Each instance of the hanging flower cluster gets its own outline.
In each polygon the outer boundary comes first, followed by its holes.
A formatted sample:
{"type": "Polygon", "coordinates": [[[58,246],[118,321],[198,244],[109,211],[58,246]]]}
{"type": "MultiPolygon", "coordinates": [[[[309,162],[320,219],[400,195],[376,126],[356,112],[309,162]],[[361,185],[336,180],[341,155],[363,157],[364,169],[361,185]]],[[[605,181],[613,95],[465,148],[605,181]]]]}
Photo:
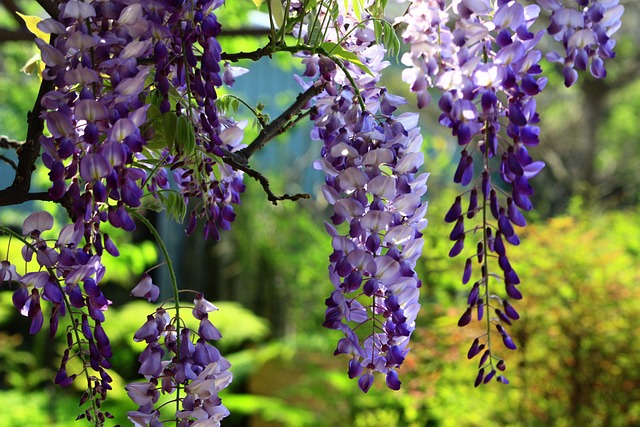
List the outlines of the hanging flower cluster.
{"type": "Polygon", "coordinates": [[[17,282],[18,286],[13,295],[13,304],[22,315],[31,319],[30,334],[36,334],[42,329],[45,318],[41,301],[47,301],[51,309],[47,316],[49,323],[49,333],[51,337],[56,335],[61,317],[69,316],[71,326],[67,333],[67,347],[64,351],[54,382],[63,387],[70,386],[78,375],[85,376],[88,388],[81,400],[82,405],[88,400],[92,406],[80,416],[100,423],[112,415],[100,410],[100,402],[104,400],[111,387],[112,378],[106,371],[112,367],[109,359],[112,355],[110,342],[102,326],[105,319],[104,312],[111,303],[100,290],[99,284],[105,273],[100,256],[87,252],[82,245],[83,230],[72,223],[64,226],[55,242],[45,239],[42,234],[54,227],[53,217],[48,212],[35,212],[27,217],[23,224],[21,236],[14,236],[24,243],[22,254],[25,262],[35,261],[39,267],[38,271],[27,272],[23,275],[18,274],[15,266],[4,260],[0,272],[0,284],[6,282],[17,282]],[[67,372],[67,363],[73,356],[82,361],[82,372],[67,372]]]}
{"type": "MultiPolygon", "coordinates": [[[[90,398],[92,405],[82,416],[101,426],[106,415],[99,408],[112,381],[107,372],[111,350],[102,325],[104,312],[110,303],[97,285],[105,272],[99,260],[104,251],[118,257],[118,248],[100,228],[103,221],[130,232],[136,228],[129,210],[140,207],[145,190],[164,203],[172,190],[186,204],[192,199],[198,200],[186,231],[193,232],[198,217],[204,218],[204,237],[219,239],[219,229],[228,229],[235,216],[231,204],[237,203],[244,186],[241,173],[222,163],[218,156],[240,148],[244,126],[219,114],[216,108],[217,89],[222,83],[219,64],[221,48],[216,38],[221,29],[213,12],[223,1],[88,2],[73,0],[60,2],[60,15],[40,22],[38,28],[54,36],[51,45],[40,39],[36,40],[46,67],[42,77],[53,82],[53,89],[42,96],[43,120],[51,134],[41,137],[42,157],[52,183],[48,195],[66,205],[73,223],[66,226],[52,249],[38,236],[53,226],[53,219],[46,213],[35,214],[25,222],[25,234],[34,240],[28,242],[23,257],[28,261],[35,255],[43,270],[19,276],[9,261],[3,263],[2,279],[20,283],[13,300],[19,311],[32,319],[31,334],[40,331],[44,318],[39,298],[52,302],[51,335],[55,335],[60,316],[70,315],[72,326],[56,383],[68,387],[78,374],[67,375],[66,364],[74,354],[82,355],[89,388],[81,403],[90,398]],[[165,149],[158,150],[152,145],[160,143],[165,149]]],[[[198,342],[190,345],[189,329],[178,329],[179,315],[167,324],[182,347],[166,347],[187,368],[176,367],[171,388],[165,379],[163,393],[185,388],[188,396],[177,400],[184,410],[175,416],[189,426],[197,419],[220,419],[228,413],[212,390],[225,388],[231,379],[227,363],[207,341],[220,336],[197,304],[194,314],[201,322],[198,342]]],[[[146,276],[131,293],[154,301],[159,291],[146,276]]],[[[149,361],[156,361],[157,352],[152,349],[141,356],[143,375],[169,378],[168,367],[159,373],[149,371],[149,361]]],[[[141,404],[138,413],[148,410],[141,404]]],[[[138,404],[139,396],[130,394],[138,404]]],[[[167,332],[160,328],[158,336],[167,332]]]]}
{"type": "MultiPolygon", "coordinates": [[[[157,308],[154,314],[147,316],[147,320],[134,335],[134,341],[148,343],[138,359],[140,363],[139,374],[144,375],[147,381],[127,384],[126,389],[130,397],[140,407],[135,411],[129,411],[128,418],[137,426],[160,426],[160,411],[154,407],[161,394],[175,394],[176,410],[173,417],[179,426],[216,425],[230,413],[224,406],[217,393],[229,385],[233,376],[228,370],[231,365],[209,341],[221,339],[221,334],[208,318],[209,313],[217,309],[214,305],[205,299],[202,294],[196,294],[192,315],[200,322],[197,332],[180,326],[183,321],[177,314],[173,319],[163,307],[157,308]],[[184,397],[179,396],[182,389],[187,393],[184,397]]],[[[145,277],[139,292],[142,296],[146,295],[145,289],[154,287],[145,277]]]]}
{"type": "Polygon", "coordinates": [[[244,189],[242,174],[221,163],[215,156],[237,149],[242,136],[242,128],[231,119],[219,116],[215,104],[217,97],[216,87],[221,86],[220,61],[221,48],[216,38],[221,28],[213,12],[223,1],[88,2],[70,0],[60,2],[60,17],[47,19],[38,24],[42,31],[56,35],[52,44],[37,40],[46,68],[43,77],[54,81],[55,89],[43,96],[44,118],[51,135],[40,139],[44,148],[43,161],[50,170],[52,186],[48,193],[55,200],[68,196],[72,202],[71,214],[73,221],[84,221],[93,244],[100,245],[99,223],[108,221],[114,226],[131,232],[136,227],[126,209],[140,207],[144,185],[158,198],[170,188],[166,171],[171,170],[182,198],[200,200],[200,208],[194,210],[189,232],[193,231],[197,217],[205,218],[205,237],[219,238],[218,228],[228,229],[234,218],[232,203],[239,203],[239,195],[244,189]],[[159,140],[167,147],[160,152],[148,149],[148,144],[159,140]]]}
{"type": "Polygon", "coordinates": [[[405,100],[377,86],[380,71],[389,64],[384,61],[385,48],[375,43],[373,25],[362,25],[349,34],[349,29],[356,28],[358,22],[352,14],[342,9],[335,27],[335,34],[329,33],[328,42],[340,41],[344,49],[355,53],[370,73],[351,63],[341,63],[344,68],[339,68],[332,58],[311,54],[302,61],[306,66],[305,76],[318,79],[313,83],[325,89],[315,98],[314,126],[312,137],[323,142],[322,158],[314,164],[327,174],[323,191],[325,198],[334,207],[334,214],[326,228],[332,239],[333,252],[330,257],[329,273],[334,290],[326,302],[325,327],[340,330],[345,336],[339,341],[335,354],[351,354],[348,373],[350,378],[359,377],[358,384],[363,391],[368,391],[374,380],[373,371],[385,373],[387,386],[396,390],[400,388],[398,372],[409,350],[408,344],[420,306],[418,302],[420,282],[414,269],[423,245],[421,230],[426,226],[425,214],[428,206],[420,198],[426,191],[427,174],[416,174],[424,159],[420,150],[422,138],[417,127],[417,115],[409,113],[396,117],[392,114],[405,100]]]}
{"type": "MultiPolygon", "coordinates": [[[[442,93],[438,101],[441,124],[450,128],[462,149],[453,181],[468,189],[456,199],[444,219],[454,225],[449,238],[454,242],[449,255],[457,257],[470,242],[475,251],[466,259],[462,280],[465,285],[473,276],[473,259],[477,260],[480,275],[469,292],[468,307],[460,319],[459,326],[469,325],[474,309],[478,320],[482,320],[487,309],[495,312],[486,325],[492,325],[507,349],[517,348],[505,328],[520,316],[506,299],[498,295],[490,281],[501,279],[506,293],[512,299],[521,299],[522,295],[517,286],[521,281],[509,261],[505,243],[519,245],[516,228],[527,225],[522,212],[532,210],[530,181],[544,166],[543,162],[533,160],[527,151],[539,143],[538,117],[535,97],[545,88],[547,81],[539,64],[542,54],[538,47],[545,31],[530,32],[540,15],[541,7],[551,12],[550,24],[546,31],[562,42],[565,54],[550,53],[547,57],[564,64],[565,85],[570,86],[577,80],[577,71],[589,67],[594,77],[605,77],[603,59],[613,57],[614,40],[609,37],[619,28],[623,8],[615,1],[575,1],[577,8],[554,0],[524,6],[518,1],[458,0],[448,5],[442,0],[412,0],[407,13],[397,21],[405,25],[402,36],[411,49],[401,59],[408,68],[403,71],[403,79],[417,95],[418,106],[422,107],[430,101],[428,89],[435,88],[442,93]],[[497,261],[501,274],[493,274],[490,262],[497,261]],[[480,158],[481,165],[475,168],[474,159],[480,158]],[[468,204],[463,208],[463,198],[468,198],[468,204]]],[[[505,363],[491,344],[492,330],[488,329],[484,335],[475,339],[468,354],[469,358],[481,354],[476,386],[495,378],[502,382],[508,382],[504,376],[496,375],[496,369],[505,370],[505,363]]]]}

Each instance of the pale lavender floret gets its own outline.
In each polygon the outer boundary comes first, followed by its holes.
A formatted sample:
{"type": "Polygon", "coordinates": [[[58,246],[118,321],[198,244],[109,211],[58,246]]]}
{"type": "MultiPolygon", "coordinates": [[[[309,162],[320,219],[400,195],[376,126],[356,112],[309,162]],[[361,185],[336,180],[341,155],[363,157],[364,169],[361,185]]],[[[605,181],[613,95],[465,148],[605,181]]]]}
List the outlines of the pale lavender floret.
{"type": "Polygon", "coordinates": [[[16,281],[20,280],[21,276],[16,270],[16,266],[12,264],[7,260],[2,260],[0,266],[1,264],[0,271],[0,284],[4,283],[5,281],[8,282],[16,281]]]}
{"type": "Polygon", "coordinates": [[[192,313],[194,317],[200,320],[204,319],[210,312],[217,311],[218,309],[216,306],[204,298],[203,294],[197,294],[194,300],[194,307],[192,313]]]}
{"type": "Polygon", "coordinates": [[[151,406],[157,402],[159,398],[159,393],[157,389],[157,384],[153,382],[139,382],[137,383],[129,383],[125,388],[129,397],[130,397],[133,402],[140,406],[144,407],[151,406]]]}
{"type": "Polygon", "coordinates": [[[154,410],[149,413],[142,411],[131,411],[127,412],[127,416],[128,420],[132,422],[135,427],[161,427],[164,425],[159,421],[160,413],[156,410],[154,410]]]}
{"type": "Polygon", "coordinates": [[[231,88],[236,78],[249,72],[249,70],[243,67],[232,66],[230,63],[226,62],[224,64],[224,70],[222,78],[223,83],[231,88]]]}
{"type": "Polygon", "coordinates": [[[38,211],[31,214],[27,217],[23,223],[22,230],[22,234],[25,236],[29,235],[37,239],[41,233],[45,231],[49,230],[53,228],[53,217],[50,213],[42,211],[38,211]]]}
{"type": "Polygon", "coordinates": [[[216,425],[230,413],[221,403],[218,393],[229,385],[233,375],[229,372],[230,364],[213,345],[206,341],[220,338],[220,333],[208,319],[208,313],[218,309],[201,295],[197,294],[192,313],[200,322],[197,341],[191,329],[180,328],[180,343],[178,347],[176,325],[183,320],[172,319],[164,309],[158,308],[155,313],[148,316],[146,322],[135,334],[134,341],[147,341],[147,346],[138,359],[140,363],[139,372],[147,378],[148,382],[128,384],[127,389],[133,401],[140,406],[137,411],[128,412],[130,420],[137,419],[144,420],[144,413],[153,419],[152,415],[158,412],[153,405],[158,401],[159,393],[172,393],[179,384],[185,385],[186,396],[182,398],[182,410],[176,411],[175,417],[183,422],[197,418],[199,425],[216,425]]]}
{"type": "Polygon", "coordinates": [[[131,295],[134,296],[147,299],[150,302],[154,302],[158,298],[160,290],[152,281],[151,277],[149,275],[145,274],[142,279],[131,291],[131,295]]]}

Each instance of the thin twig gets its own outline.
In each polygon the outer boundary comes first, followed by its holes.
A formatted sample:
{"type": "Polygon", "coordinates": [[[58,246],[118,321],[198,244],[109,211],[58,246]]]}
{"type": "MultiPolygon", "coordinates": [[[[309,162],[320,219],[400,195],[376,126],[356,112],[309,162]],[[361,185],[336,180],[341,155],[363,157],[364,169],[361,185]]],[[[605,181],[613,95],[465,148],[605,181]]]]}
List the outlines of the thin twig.
{"type": "Polygon", "coordinates": [[[294,102],[283,113],[262,129],[257,137],[246,147],[237,153],[248,159],[254,154],[265,146],[268,142],[288,129],[288,125],[297,114],[317,95],[324,89],[323,85],[316,86],[312,85],[304,92],[299,94],[294,102]]]}
{"type": "Polygon", "coordinates": [[[11,159],[3,155],[0,155],[0,160],[3,161],[8,164],[15,170],[17,169],[17,164],[11,159]]]}
{"type": "Polygon", "coordinates": [[[273,53],[271,42],[265,46],[254,51],[248,52],[242,52],[232,53],[222,52],[221,57],[222,61],[237,62],[243,59],[248,59],[252,61],[257,61],[263,57],[267,56],[271,56],[273,53]]]}
{"type": "Polygon", "coordinates": [[[251,168],[245,163],[238,163],[233,157],[225,156],[223,158],[224,162],[235,169],[240,170],[244,172],[262,185],[263,189],[267,195],[267,199],[276,206],[278,201],[287,200],[296,201],[302,199],[309,199],[311,195],[304,193],[300,193],[292,195],[286,194],[286,193],[281,196],[275,195],[270,188],[269,180],[259,172],[251,168]]]}
{"type": "Polygon", "coordinates": [[[4,135],[0,135],[0,148],[5,149],[10,149],[17,150],[20,146],[24,144],[24,143],[25,142],[12,139],[7,136],[4,135]]]}

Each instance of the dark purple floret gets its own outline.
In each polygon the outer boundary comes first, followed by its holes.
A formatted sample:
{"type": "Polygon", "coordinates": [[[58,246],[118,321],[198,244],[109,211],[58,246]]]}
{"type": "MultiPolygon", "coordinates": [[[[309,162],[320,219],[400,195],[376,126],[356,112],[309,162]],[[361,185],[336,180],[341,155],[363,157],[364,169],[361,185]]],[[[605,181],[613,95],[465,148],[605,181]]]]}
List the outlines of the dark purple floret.
{"type": "Polygon", "coordinates": [[[468,359],[472,359],[474,357],[481,351],[478,338],[475,338],[471,346],[468,351],[467,356],[468,359]]]}
{"type": "Polygon", "coordinates": [[[467,309],[460,318],[458,322],[458,326],[462,327],[467,325],[470,323],[472,316],[472,312],[471,308],[467,308],[467,309]]]}
{"type": "Polygon", "coordinates": [[[484,368],[480,368],[476,377],[474,384],[475,387],[477,387],[482,383],[484,375],[484,368]]]}

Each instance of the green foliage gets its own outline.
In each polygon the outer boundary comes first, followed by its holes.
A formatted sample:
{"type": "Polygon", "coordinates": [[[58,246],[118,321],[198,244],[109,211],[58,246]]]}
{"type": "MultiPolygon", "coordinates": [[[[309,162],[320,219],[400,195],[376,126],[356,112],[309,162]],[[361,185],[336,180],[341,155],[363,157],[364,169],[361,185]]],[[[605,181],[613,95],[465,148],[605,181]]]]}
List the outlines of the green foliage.
{"type": "Polygon", "coordinates": [[[232,421],[234,416],[243,415],[248,415],[259,416],[265,421],[293,427],[312,426],[309,421],[310,419],[310,412],[301,408],[292,407],[286,402],[276,398],[263,396],[234,394],[225,398],[224,404],[232,413],[229,420],[232,421]]]}
{"type": "MultiPolygon", "coordinates": [[[[407,394],[422,396],[418,410],[437,425],[450,426],[542,426],[546,425],[565,426],[585,425],[596,426],[618,426],[637,425],[639,418],[640,361],[636,356],[640,350],[640,291],[637,286],[640,274],[633,266],[637,265],[640,245],[640,223],[637,211],[589,215],[581,208],[577,217],[562,217],[530,225],[522,234],[522,248],[509,248],[522,282],[523,301],[513,303],[523,317],[513,326],[513,336],[519,349],[514,352],[501,351],[509,366],[511,385],[493,384],[470,390],[468,383],[475,377],[475,363],[466,360],[467,345],[478,331],[456,328],[455,324],[463,309],[466,296],[460,295],[455,306],[426,304],[420,318],[429,324],[416,329],[412,353],[407,363],[412,372],[403,374],[407,394]]],[[[431,270],[427,264],[427,278],[431,270]]]]}
{"type": "Polygon", "coordinates": [[[640,422],[640,363],[638,359],[640,331],[637,327],[640,323],[640,272],[631,266],[637,265],[640,242],[640,224],[637,211],[604,214],[584,220],[568,217],[553,219],[544,227],[530,227],[524,236],[528,248],[538,248],[535,256],[519,257],[526,283],[530,283],[526,322],[514,328],[515,337],[520,342],[523,373],[520,381],[528,396],[522,400],[525,411],[542,422],[553,422],[559,426],[587,424],[592,426],[631,425],[640,422]]]}
{"type": "Polygon", "coordinates": [[[0,423],[0,427],[32,426],[37,427],[65,427],[70,425],[70,421],[75,418],[74,414],[78,412],[77,396],[69,396],[56,392],[51,387],[46,390],[33,391],[27,395],[20,391],[14,390],[0,390],[0,423]]]}
{"type": "MultiPolygon", "coordinates": [[[[6,135],[13,139],[22,140],[26,137],[26,129],[25,124],[28,111],[32,106],[37,94],[40,81],[36,75],[28,75],[20,71],[30,58],[39,51],[33,42],[17,42],[15,43],[0,43],[0,102],[0,135],[6,135]]],[[[0,24],[4,28],[17,28],[17,23],[4,7],[0,11],[0,24]]],[[[28,14],[34,14],[39,13],[39,6],[34,2],[25,2],[29,4],[21,4],[21,10],[28,14]]]]}
{"type": "MultiPolygon", "coordinates": [[[[238,207],[236,223],[225,241],[220,241],[218,249],[224,260],[229,260],[229,274],[234,287],[240,288],[238,299],[249,307],[255,307],[256,313],[268,318],[278,319],[273,330],[276,335],[294,335],[314,330],[321,324],[324,313],[324,300],[330,292],[330,285],[325,279],[327,256],[330,251],[330,242],[326,238],[321,219],[317,217],[317,207],[306,201],[297,203],[283,202],[276,206],[266,203],[264,193],[258,184],[249,182],[247,191],[243,197],[243,204],[238,207]]],[[[293,193],[300,190],[296,185],[297,179],[293,177],[287,181],[291,187],[281,188],[284,184],[279,177],[271,181],[273,191],[293,193]]]]}
{"type": "MultiPolygon", "coordinates": [[[[372,425],[372,420],[386,420],[384,425],[405,426],[555,426],[636,426],[640,418],[640,361],[636,356],[640,350],[640,291],[637,287],[640,273],[632,267],[640,261],[640,217],[636,211],[604,214],[587,214],[579,203],[573,203],[574,209],[579,216],[568,216],[531,224],[523,234],[523,247],[509,249],[519,268],[525,300],[514,303],[523,317],[513,329],[518,351],[501,350],[509,366],[510,386],[493,383],[477,388],[468,386],[476,374],[476,364],[465,359],[468,345],[481,328],[457,328],[456,324],[464,305],[466,288],[457,287],[459,267],[447,262],[448,242],[428,241],[434,243],[423,262],[424,294],[420,323],[413,337],[412,349],[402,371],[403,389],[396,393],[385,390],[380,377],[367,395],[354,391],[354,382],[345,377],[342,359],[326,360],[318,355],[330,353],[335,346],[330,336],[282,341],[283,352],[246,352],[242,365],[250,366],[251,355],[255,355],[253,373],[248,373],[251,392],[288,401],[290,406],[310,410],[312,425],[372,425]],[[269,391],[255,385],[267,381],[269,391]]],[[[434,204],[431,228],[441,229],[436,213],[444,208],[434,204]]],[[[281,419],[279,426],[298,425],[281,419]]]]}

